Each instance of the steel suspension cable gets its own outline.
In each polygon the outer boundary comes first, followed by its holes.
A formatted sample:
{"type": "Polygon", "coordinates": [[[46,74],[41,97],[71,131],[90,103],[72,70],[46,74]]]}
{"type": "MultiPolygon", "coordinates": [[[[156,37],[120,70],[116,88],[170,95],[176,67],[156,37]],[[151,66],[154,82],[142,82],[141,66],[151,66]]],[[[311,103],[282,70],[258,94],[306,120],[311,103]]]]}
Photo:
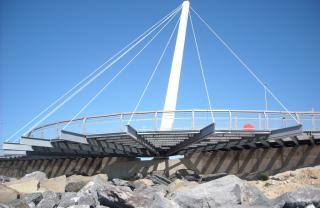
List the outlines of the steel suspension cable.
{"type": "Polygon", "coordinates": [[[202,60],[200,54],[198,45],[197,40],[193,23],[192,18],[190,13],[189,12],[190,21],[193,34],[193,36],[196,48],[198,59],[201,71],[202,77],[204,83],[207,99],[209,106],[212,119],[212,122],[214,122],[214,117],[212,109],[211,101],[208,89],[206,80],[205,75],[203,68],[202,60]]]}
{"type": "Polygon", "coordinates": [[[50,112],[44,117],[29,129],[25,134],[29,133],[30,131],[36,127],[46,119],[59,109],[66,103],[76,95],[87,86],[97,78],[108,69],[118,61],[125,55],[129,52],[136,46],[141,42],[153,32],[157,29],[163,24],[165,23],[177,14],[178,10],[176,10],[175,13],[173,13],[169,16],[156,27],[154,28],[150,31],[143,37],[138,41],[135,43],[130,47],[123,53],[116,58],[109,64],[90,79],[83,85],[79,88],[61,103],[57,106],[50,112]]]}
{"type": "Polygon", "coordinates": [[[62,100],[69,94],[78,87],[91,77],[96,73],[105,65],[108,63],[125,50],[130,46],[136,42],[148,32],[158,25],[173,13],[177,13],[181,8],[181,6],[179,6],[161,19],[144,32],[128,44],[118,52],[93,71],[83,79],[66,92],[43,110],[32,119],[20,128],[15,132],[7,139],[4,141],[8,142],[20,132],[27,127],[37,119],[51,108],[62,100]]]}
{"type": "Polygon", "coordinates": [[[155,67],[155,68],[152,73],[148,80],[148,81],[134,109],[127,124],[129,125],[131,122],[133,118],[133,116],[136,112],[140,105],[142,100],[143,99],[146,92],[149,86],[152,81],[155,74],[158,69],[164,55],[165,54],[168,47],[170,43],[174,33],[180,20],[180,17],[179,19],[174,27],[174,28],[169,38],[161,55],[155,67]]]}
{"type": "Polygon", "coordinates": [[[150,44],[159,34],[172,20],[175,16],[176,15],[172,16],[158,32],[153,36],[139,52],[123,67],[110,81],[99,90],[97,94],[92,97],[81,109],[66,125],[62,128],[63,130],[67,128],[73,120],[77,118],[95,99],[114,81],[130,64],[136,57],[140,55],[140,54],[146,47],[150,45],[150,44]]]}
{"type": "Polygon", "coordinates": [[[296,118],[287,108],[280,100],[270,89],[269,87],[264,84],[264,83],[256,74],[240,57],[221,37],[221,36],[217,34],[217,33],[201,16],[191,7],[190,6],[191,9],[196,15],[204,24],[209,30],[226,48],[239,62],[258,82],[261,86],[265,88],[270,95],[278,102],[281,106],[293,119],[296,123],[300,124],[300,123],[296,118]]]}

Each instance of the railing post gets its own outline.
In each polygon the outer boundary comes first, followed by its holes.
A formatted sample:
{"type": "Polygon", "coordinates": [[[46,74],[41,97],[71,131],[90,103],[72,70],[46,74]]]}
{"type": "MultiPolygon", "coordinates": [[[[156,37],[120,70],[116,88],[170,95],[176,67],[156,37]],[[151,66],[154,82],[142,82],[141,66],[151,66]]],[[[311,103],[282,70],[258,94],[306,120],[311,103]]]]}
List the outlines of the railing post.
{"type": "Polygon", "coordinates": [[[312,112],[313,112],[311,120],[312,124],[312,131],[315,131],[316,129],[316,121],[314,112],[314,108],[312,108],[312,112]]]}
{"type": "Polygon", "coordinates": [[[87,118],[85,117],[84,116],[82,123],[83,121],[83,134],[86,134],[87,132],[86,126],[86,122],[87,118]]]}
{"type": "Polygon", "coordinates": [[[56,137],[58,138],[60,134],[60,124],[57,124],[56,133],[56,137]]]}
{"type": "Polygon", "coordinates": [[[266,112],[267,111],[264,111],[265,123],[265,128],[264,126],[265,130],[266,130],[270,129],[269,128],[268,116],[266,112]]]}
{"type": "Polygon", "coordinates": [[[232,130],[232,113],[229,109],[229,130],[232,130]]]}
{"type": "Polygon", "coordinates": [[[259,126],[259,130],[262,130],[262,120],[261,113],[258,114],[259,126]]]}
{"type": "Polygon", "coordinates": [[[238,116],[235,116],[235,129],[238,130],[238,116]]]}
{"type": "Polygon", "coordinates": [[[285,115],[282,117],[282,119],[283,127],[287,127],[287,119],[285,115]]]}
{"type": "Polygon", "coordinates": [[[123,131],[124,130],[123,119],[123,114],[120,114],[120,130],[123,131]]]}
{"type": "Polygon", "coordinates": [[[158,128],[158,123],[157,116],[158,112],[156,110],[154,117],[154,130],[158,131],[156,130],[158,130],[157,126],[158,128]]]}
{"type": "Polygon", "coordinates": [[[301,123],[300,117],[296,112],[295,115],[299,123],[301,123]]]}
{"type": "Polygon", "coordinates": [[[192,111],[192,130],[196,129],[195,128],[195,113],[193,109],[192,111]]]}

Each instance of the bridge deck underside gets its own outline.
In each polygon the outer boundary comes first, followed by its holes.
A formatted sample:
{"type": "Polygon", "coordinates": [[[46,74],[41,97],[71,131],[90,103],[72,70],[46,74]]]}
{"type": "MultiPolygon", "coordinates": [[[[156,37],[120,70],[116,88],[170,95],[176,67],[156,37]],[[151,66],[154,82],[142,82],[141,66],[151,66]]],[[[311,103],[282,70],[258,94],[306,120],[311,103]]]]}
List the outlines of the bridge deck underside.
{"type": "Polygon", "coordinates": [[[107,134],[91,135],[84,135],[69,133],[72,137],[61,137],[60,139],[48,140],[29,138],[25,138],[24,144],[13,144],[11,148],[10,143],[6,144],[5,153],[10,156],[5,158],[14,158],[14,156],[34,158],[35,157],[47,158],[54,157],[80,157],[91,156],[95,157],[110,156],[137,157],[167,157],[173,155],[184,155],[196,152],[223,151],[235,151],[245,149],[270,148],[279,148],[296,146],[301,145],[320,145],[320,132],[298,132],[297,129],[282,132],[254,131],[210,131],[210,129],[205,132],[191,130],[193,131],[141,132],[127,132],[107,134]],[[79,142],[76,138],[79,137],[79,142]],[[25,145],[21,147],[18,145],[25,145]]]}

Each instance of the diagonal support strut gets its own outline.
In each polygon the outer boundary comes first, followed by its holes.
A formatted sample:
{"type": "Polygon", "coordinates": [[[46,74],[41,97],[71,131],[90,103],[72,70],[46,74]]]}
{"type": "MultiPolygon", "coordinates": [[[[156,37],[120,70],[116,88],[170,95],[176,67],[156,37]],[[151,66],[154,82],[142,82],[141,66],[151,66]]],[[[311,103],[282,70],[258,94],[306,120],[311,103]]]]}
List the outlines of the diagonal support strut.
{"type": "Polygon", "coordinates": [[[178,152],[186,147],[187,147],[195,143],[199,142],[214,133],[215,128],[215,124],[213,123],[212,123],[200,130],[200,132],[196,134],[192,137],[175,146],[168,150],[169,151],[165,154],[168,156],[172,155],[178,152]]]}
{"type": "Polygon", "coordinates": [[[137,131],[132,127],[129,125],[124,126],[126,127],[125,133],[131,138],[135,141],[143,146],[148,150],[157,156],[161,155],[160,154],[155,148],[155,147],[139,135],[137,131]]]}

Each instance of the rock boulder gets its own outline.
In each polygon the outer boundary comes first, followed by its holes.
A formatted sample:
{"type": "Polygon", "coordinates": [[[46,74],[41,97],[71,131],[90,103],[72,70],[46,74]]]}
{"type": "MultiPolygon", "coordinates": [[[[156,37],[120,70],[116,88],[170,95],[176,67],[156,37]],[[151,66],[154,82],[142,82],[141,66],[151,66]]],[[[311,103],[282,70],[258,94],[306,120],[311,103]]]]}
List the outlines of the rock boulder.
{"type": "Polygon", "coordinates": [[[19,193],[13,189],[10,188],[4,185],[0,184],[0,203],[7,203],[12,201],[18,198],[19,193]]]}
{"type": "Polygon", "coordinates": [[[32,178],[24,178],[26,179],[22,179],[5,183],[3,184],[6,185],[8,187],[13,189],[19,192],[20,193],[32,193],[37,192],[39,184],[39,180],[32,178]]]}
{"type": "Polygon", "coordinates": [[[92,177],[79,175],[73,175],[67,178],[67,180],[65,190],[67,192],[77,192],[83,188],[86,184],[92,180],[92,177]]]}
{"type": "Polygon", "coordinates": [[[273,204],[274,207],[284,207],[289,208],[302,207],[306,207],[310,205],[310,207],[320,207],[320,186],[318,185],[309,185],[304,187],[303,187],[294,192],[289,192],[282,195],[274,199],[273,204]]]}
{"type": "Polygon", "coordinates": [[[187,169],[181,169],[177,170],[175,174],[178,179],[182,179],[190,181],[199,181],[201,180],[201,176],[196,173],[195,171],[187,169]]]}
{"type": "Polygon", "coordinates": [[[39,181],[47,179],[47,177],[46,173],[40,171],[37,171],[27,174],[23,177],[20,179],[34,179],[39,181]]]}
{"type": "Polygon", "coordinates": [[[42,180],[40,183],[40,187],[43,191],[44,190],[55,192],[65,192],[66,185],[67,183],[66,177],[65,175],[54,178],[51,178],[46,180],[42,180]]]}
{"type": "Polygon", "coordinates": [[[127,203],[127,201],[131,196],[132,198],[132,191],[129,187],[123,186],[115,186],[109,185],[105,190],[99,191],[97,192],[98,196],[98,199],[101,205],[112,207],[120,207],[129,208],[134,207],[127,203]]]}
{"type": "Polygon", "coordinates": [[[169,191],[170,193],[182,188],[188,188],[189,186],[193,187],[199,185],[197,182],[193,181],[187,181],[179,179],[177,179],[175,180],[167,186],[168,193],[169,191]]]}
{"type": "Polygon", "coordinates": [[[250,207],[270,207],[270,203],[263,193],[256,188],[248,184],[237,177],[233,175],[229,175],[209,182],[197,185],[197,186],[180,189],[170,194],[169,194],[168,198],[172,200],[176,203],[183,208],[186,207],[190,208],[211,207],[237,207],[241,206],[250,207]]]}

